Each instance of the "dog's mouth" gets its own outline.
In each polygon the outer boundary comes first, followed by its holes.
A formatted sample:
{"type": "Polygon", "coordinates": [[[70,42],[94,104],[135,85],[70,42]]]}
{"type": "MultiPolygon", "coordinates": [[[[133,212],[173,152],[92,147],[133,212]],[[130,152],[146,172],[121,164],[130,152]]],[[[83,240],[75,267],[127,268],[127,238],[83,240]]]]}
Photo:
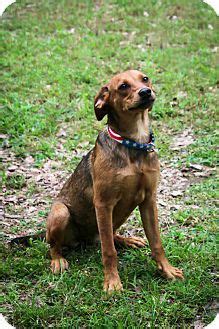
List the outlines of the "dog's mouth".
{"type": "Polygon", "coordinates": [[[137,103],[133,106],[129,108],[130,111],[139,109],[140,110],[145,110],[153,105],[153,104],[155,100],[155,98],[151,97],[149,99],[143,100],[142,101],[137,103]]]}

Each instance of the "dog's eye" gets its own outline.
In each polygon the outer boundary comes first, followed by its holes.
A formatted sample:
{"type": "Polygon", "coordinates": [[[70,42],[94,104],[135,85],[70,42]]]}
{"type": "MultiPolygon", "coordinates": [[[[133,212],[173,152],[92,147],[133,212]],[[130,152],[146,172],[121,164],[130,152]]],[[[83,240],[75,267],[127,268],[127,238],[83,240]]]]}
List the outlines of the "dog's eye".
{"type": "Polygon", "coordinates": [[[143,81],[146,82],[150,81],[149,80],[149,78],[145,76],[144,78],[143,76],[143,81]]]}
{"type": "Polygon", "coordinates": [[[123,83],[119,86],[119,90],[125,90],[129,88],[130,87],[129,84],[125,83],[123,83]]]}

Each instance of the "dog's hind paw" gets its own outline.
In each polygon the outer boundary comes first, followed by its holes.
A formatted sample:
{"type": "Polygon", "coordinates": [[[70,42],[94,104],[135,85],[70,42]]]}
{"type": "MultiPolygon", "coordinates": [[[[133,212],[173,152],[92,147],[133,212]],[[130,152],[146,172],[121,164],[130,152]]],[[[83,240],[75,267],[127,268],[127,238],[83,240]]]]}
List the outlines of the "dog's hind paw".
{"type": "Polygon", "coordinates": [[[54,259],[51,262],[51,271],[55,274],[63,273],[64,271],[68,269],[69,265],[66,259],[62,257],[54,259]]]}
{"type": "Polygon", "coordinates": [[[133,248],[135,249],[145,247],[146,243],[144,239],[139,237],[124,237],[120,235],[115,235],[114,238],[115,243],[121,246],[129,248],[133,248]]]}

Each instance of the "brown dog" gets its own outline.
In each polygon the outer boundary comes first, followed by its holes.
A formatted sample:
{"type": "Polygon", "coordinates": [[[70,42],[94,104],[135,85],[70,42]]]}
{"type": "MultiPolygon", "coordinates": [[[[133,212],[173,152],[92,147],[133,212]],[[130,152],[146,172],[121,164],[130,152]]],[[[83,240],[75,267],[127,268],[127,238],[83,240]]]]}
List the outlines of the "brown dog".
{"type": "Polygon", "coordinates": [[[68,268],[68,262],[62,257],[61,248],[65,245],[74,246],[83,240],[88,241],[93,241],[100,237],[104,270],[104,291],[122,290],[122,286],[117,267],[117,255],[115,247],[115,243],[133,247],[141,247],[145,245],[144,240],[136,237],[126,238],[116,234],[119,227],[123,224],[134,209],[139,206],[141,216],[145,232],[152,252],[152,256],[165,277],[172,279],[177,278],[183,279],[182,270],[174,267],[167,260],[162,246],[159,232],[156,199],[156,194],[159,175],[159,161],[152,144],[146,151],[142,143],[149,143],[150,135],[148,111],[152,108],[155,96],[151,82],[142,72],[131,70],[114,76],[108,84],[102,88],[95,98],[94,107],[97,120],[101,120],[106,114],[108,118],[108,129],[101,132],[98,136],[95,146],[81,161],[73,174],[67,181],[53,204],[47,223],[47,240],[50,245],[52,258],[51,267],[53,272],[57,273],[68,268]],[[133,146],[138,145],[139,149],[127,147],[120,142],[124,139],[133,146]]]}

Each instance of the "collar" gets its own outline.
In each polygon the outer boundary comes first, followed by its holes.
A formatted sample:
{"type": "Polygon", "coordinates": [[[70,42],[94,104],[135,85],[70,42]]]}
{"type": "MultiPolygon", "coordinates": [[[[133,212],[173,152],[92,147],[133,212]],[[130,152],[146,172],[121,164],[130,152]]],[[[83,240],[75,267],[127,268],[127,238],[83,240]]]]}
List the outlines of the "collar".
{"type": "Polygon", "coordinates": [[[141,150],[149,152],[154,152],[155,150],[155,144],[154,146],[155,138],[153,133],[151,129],[150,131],[150,139],[149,143],[139,143],[134,141],[130,139],[126,139],[121,136],[114,131],[113,129],[108,126],[107,125],[107,130],[110,137],[115,140],[119,143],[129,148],[135,149],[137,150],[141,150]]]}

